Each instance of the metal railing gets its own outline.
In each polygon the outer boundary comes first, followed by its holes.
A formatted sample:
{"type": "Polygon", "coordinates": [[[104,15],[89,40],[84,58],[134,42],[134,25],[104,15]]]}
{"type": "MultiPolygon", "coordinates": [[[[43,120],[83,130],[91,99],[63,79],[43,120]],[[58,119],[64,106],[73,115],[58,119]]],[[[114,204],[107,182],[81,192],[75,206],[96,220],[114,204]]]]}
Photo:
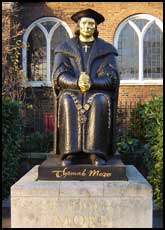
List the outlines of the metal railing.
{"type": "MultiPolygon", "coordinates": [[[[28,112],[26,111],[24,115],[24,136],[29,135],[32,133],[38,132],[42,133],[53,132],[54,128],[54,116],[53,112],[49,111],[51,112],[46,111],[41,108],[35,108],[37,109],[33,109],[28,112]]],[[[123,136],[126,135],[130,128],[130,123],[131,113],[132,109],[136,107],[136,105],[137,104],[129,102],[131,103],[124,103],[126,104],[120,103],[118,103],[117,114],[116,120],[117,126],[117,135],[123,136]]]]}

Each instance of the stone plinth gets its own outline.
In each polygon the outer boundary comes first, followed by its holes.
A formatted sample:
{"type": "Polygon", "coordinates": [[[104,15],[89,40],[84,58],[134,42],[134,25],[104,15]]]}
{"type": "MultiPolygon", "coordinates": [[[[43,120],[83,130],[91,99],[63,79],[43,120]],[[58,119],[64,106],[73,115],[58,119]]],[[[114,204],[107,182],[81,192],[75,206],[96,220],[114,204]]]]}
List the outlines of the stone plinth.
{"type": "Polygon", "coordinates": [[[38,166],[36,166],[32,169],[11,187],[11,228],[86,228],[152,228],[152,189],[150,185],[142,175],[137,170],[133,165],[128,165],[126,170],[128,181],[46,181],[36,180],[38,176],[38,166]]]}

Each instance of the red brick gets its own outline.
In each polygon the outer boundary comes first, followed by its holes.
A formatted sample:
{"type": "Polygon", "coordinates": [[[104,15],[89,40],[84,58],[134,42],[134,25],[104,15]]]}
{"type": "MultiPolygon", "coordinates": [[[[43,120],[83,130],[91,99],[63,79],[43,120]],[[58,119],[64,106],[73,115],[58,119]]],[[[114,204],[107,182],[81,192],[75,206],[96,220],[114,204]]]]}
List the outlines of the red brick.
{"type": "MultiPolygon", "coordinates": [[[[54,16],[59,18],[67,23],[70,28],[74,31],[75,25],[70,18],[71,15],[77,11],[88,8],[91,8],[103,14],[105,18],[105,22],[98,27],[100,33],[100,37],[113,44],[114,33],[121,22],[129,16],[135,14],[143,13],[150,14],[156,17],[162,21],[163,17],[163,2],[37,2],[26,2],[24,3],[20,3],[22,7],[22,11],[20,13],[20,18],[23,28],[27,28],[32,22],[41,17],[48,16],[54,16]]],[[[160,94],[162,93],[162,85],[149,86],[147,85],[137,85],[127,86],[121,85],[119,92],[119,100],[123,103],[132,101],[133,103],[139,100],[147,100],[151,97],[151,93],[160,94]]]]}

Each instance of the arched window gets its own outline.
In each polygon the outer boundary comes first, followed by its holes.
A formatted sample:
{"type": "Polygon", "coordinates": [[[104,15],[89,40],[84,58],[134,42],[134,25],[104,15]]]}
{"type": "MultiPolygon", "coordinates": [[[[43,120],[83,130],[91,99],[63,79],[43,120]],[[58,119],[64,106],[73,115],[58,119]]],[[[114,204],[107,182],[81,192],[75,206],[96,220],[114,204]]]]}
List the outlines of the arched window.
{"type": "Polygon", "coordinates": [[[114,40],[114,45],[118,50],[119,55],[117,59],[118,61],[118,66],[120,74],[121,79],[121,83],[136,84],[156,84],[154,83],[162,84],[163,80],[163,32],[163,23],[158,19],[150,15],[144,14],[137,14],[129,17],[120,24],[115,33],[114,40]]]}
{"type": "Polygon", "coordinates": [[[54,17],[45,17],[37,20],[32,23],[26,30],[23,37],[23,48],[22,52],[23,62],[23,67],[24,75],[27,79],[27,83],[34,87],[45,86],[51,86],[51,74],[54,56],[53,58],[53,52],[55,48],[59,43],[64,41],[72,37],[72,33],[70,29],[66,23],[54,17]]]}

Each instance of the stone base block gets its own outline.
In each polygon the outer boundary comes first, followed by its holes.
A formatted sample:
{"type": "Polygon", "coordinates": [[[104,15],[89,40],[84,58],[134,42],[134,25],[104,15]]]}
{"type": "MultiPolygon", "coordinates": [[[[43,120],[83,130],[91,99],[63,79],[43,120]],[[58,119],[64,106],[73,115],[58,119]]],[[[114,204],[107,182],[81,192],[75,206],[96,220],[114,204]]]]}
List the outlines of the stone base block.
{"type": "Polygon", "coordinates": [[[47,181],[37,180],[38,174],[38,165],[33,168],[11,187],[11,227],[14,228],[90,228],[152,228],[152,189],[150,185],[143,176],[139,173],[135,167],[131,165],[127,165],[126,170],[128,181],[47,181]]]}

